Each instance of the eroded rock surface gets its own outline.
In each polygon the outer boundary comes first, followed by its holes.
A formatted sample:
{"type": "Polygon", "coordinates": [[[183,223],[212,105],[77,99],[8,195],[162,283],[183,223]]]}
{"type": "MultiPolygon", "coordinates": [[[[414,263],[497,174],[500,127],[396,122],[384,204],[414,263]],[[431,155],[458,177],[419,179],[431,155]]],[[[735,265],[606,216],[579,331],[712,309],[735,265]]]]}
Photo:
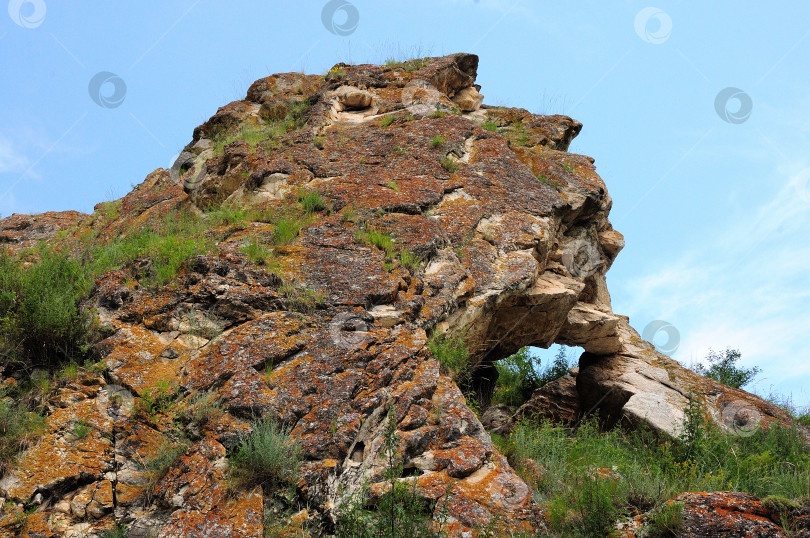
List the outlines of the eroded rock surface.
{"type": "MultiPolygon", "coordinates": [[[[491,364],[527,345],[547,347],[554,342],[585,347],[579,374],[542,391],[545,413],[568,422],[584,409],[596,409],[608,423],[645,421],[662,432],[675,435],[690,391],[703,400],[719,423],[728,418],[727,405],[754,406],[758,425],[788,417],[756,397],[699,378],[642,341],[624,318],[613,313],[604,276],[624,243],[607,218],[612,202],[591,158],[566,152],[583,125],[570,118],[484,105],[476,79],[478,57],[460,54],[400,66],[336,65],[325,77],[292,73],[271,76],[253,83],[245,100],[229,103],[196,130],[175,170],[156,170],[128,195],[90,215],[13,216],[0,221],[0,240],[19,250],[37,240],[92,231],[105,239],[153,223],[177,208],[196,214],[218,207],[260,210],[263,215],[284,215],[302,191],[318,192],[330,207],[317,210],[288,244],[273,245],[278,220],[252,217],[239,226],[212,222],[206,235],[217,244],[209,253],[190,258],[174,281],[154,289],[140,282],[150,265],[145,259],[100,277],[88,304],[113,334],[96,345],[106,367],[106,378],[91,382],[49,415],[46,435],[0,483],[0,496],[9,501],[0,518],[0,529],[37,528],[29,536],[98,532],[120,522],[129,525],[131,536],[241,535],[260,535],[265,498],[261,488],[226,496],[227,456],[258,416],[272,416],[289,428],[302,446],[304,461],[298,488],[310,507],[305,516],[327,532],[340,510],[364,485],[383,488],[385,421],[391,411],[397,424],[398,454],[421,495],[435,502],[437,519],[453,535],[467,535],[488,526],[529,533],[544,531],[543,514],[467,404],[467,397],[428,349],[430,334],[463,335],[474,371],[492,372],[491,364]],[[203,423],[188,421],[180,411],[202,393],[222,402],[223,413],[203,423]],[[149,464],[177,443],[178,427],[189,441],[158,482],[150,481],[149,464]],[[243,249],[256,241],[273,250],[273,268],[251,260],[243,249]],[[367,229],[388,235],[395,245],[387,252],[362,237],[367,229]],[[93,427],[90,436],[71,440],[68,425],[82,419],[93,427]],[[150,417],[137,407],[158,397],[172,403],[150,417]],[[417,263],[403,263],[409,253],[417,263]]],[[[491,391],[494,379],[478,376],[472,383],[479,396],[491,391]]]]}

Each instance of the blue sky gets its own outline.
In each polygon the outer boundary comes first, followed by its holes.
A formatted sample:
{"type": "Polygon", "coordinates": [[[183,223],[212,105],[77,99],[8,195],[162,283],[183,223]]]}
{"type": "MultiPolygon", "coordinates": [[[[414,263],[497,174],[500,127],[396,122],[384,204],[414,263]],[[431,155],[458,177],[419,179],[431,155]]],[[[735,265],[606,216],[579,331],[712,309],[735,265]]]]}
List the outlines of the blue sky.
{"type": "MultiPolygon", "coordinates": [[[[675,326],[680,336],[672,357],[687,363],[705,356],[709,348],[739,347],[746,364],[764,368],[754,391],[791,394],[796,404],[810,405],[810,363],[806,341],[810,335],[810,241],[810,77],[810,3],[790,3],[642,1],[433,0],[429,1],[346,0],[329,29],[321,20],[327,1],[240,1],[227,3],[204,0],[70,3],[51,0],[11,0],[0,18],[0,214],[73,209],[90,212],[94,203],[120,197],[157,167],[169,167],[196,127],[228,101],[242,98],[251,82],[270,73],[292,71],[322,73],[338,62],[381,62],[390,56],[471,52],[480,55],[479,81],[487,104],[525,107],[539,113],[565,113],[585,124],[570,150],[593,156],[614,200],[612,221],[628,242],[608,276],[615,312],[627,314],[638,331],[661,319],[675,326]],[[116,86],[123,101],[92,100],[88,85],[99,72],[108,72],[101,96],[112,97],[116,86]],[[727,87],[734,96],[725,103],[721,93],[727,87]]],[[[653,340],[666,348],[668,335],[660,332],[653,340]]]]}

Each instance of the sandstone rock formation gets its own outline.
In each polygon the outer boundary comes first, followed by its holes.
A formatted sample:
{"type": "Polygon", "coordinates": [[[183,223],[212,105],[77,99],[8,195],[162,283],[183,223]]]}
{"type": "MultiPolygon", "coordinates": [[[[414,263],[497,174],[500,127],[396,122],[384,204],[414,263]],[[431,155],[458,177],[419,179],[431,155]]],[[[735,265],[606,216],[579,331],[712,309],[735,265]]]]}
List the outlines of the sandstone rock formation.
{"type": "Polygon", "coordinates": [[[604,276],[624,243],[607,218],[612,201],[590,158],[566,151],[582,125],[565,116],[537,116],[525,110],[484,106],[476,82],[478,58],[466,53],[387,66],[338,64],[326,76],[285,73],[254,82],[244,100],[228,104],[197,129],[173,170],[157,170],[107,212],[12,216],[0,222],[0,241],[17,250],[38,239],[75,238],[92,231],[101,241],[152,224],[178,208],[200,216],[212,208],[251,209],[272,217],[235,216],[232,222],[209,222],[205,235],[216,244],[210,252],[190,258],[175,280],[156,288],[145,285],[150,261],[140,260],[101,276],[88,303],[110,335],[96,346],[104,361],[104,374],[85,375],[61,388],[51,406],[45,435],[0,482],[0,496],[5,500],[0,529],[30,537],[91,533],[125,521],[133,536],[229,535],[261,536],[265,493],[259,488],[230,495],[226,482],[227,456],[257,416],[274,416],[301,444],[305,460],[298,487],[312,509],[303,516],[328,533],[340,510],[365,484],[381,484],[386,464],[383,453],[386,416],[393,412],[407,479],[446,513],[440,523],[454,536],[487,527],[530,533],[543,531],[543,516],[528,488],[494,446],[456,382],[431,354],[427,341],[436,333],[462,338],[470,352],[471,384],[480,396],[493,389],[492,364],[525,346],[575,345],[584,347],[579,373],[542,392],[548,399],[564,393],[572,405],[555,419],[572,420],[583,412],[599,412],[607,425],[643,422],[666,434],[676,435],[689,393],[701,399],[715,421],[737,429],[741,415],[760,424],[790,420],[783,412],[755,397],[696,376],[643,341],[624,318],[613,313],[604,276]],[[180,410],[204,393],[222,402],[224,413],[201,425],[171,407],[151,418],[137,411],[137,403],[152,399],[162,390],[180,410]],[[290,242],[277,241],[279,221],[303,192],[318,192],[329,208],[315,208],[290,242]],[[168,450],[179,426],[189,442],[155,485],[143,463],[168,450]],[[272,269],[244,253],[252,243],[272,250],[272,269]],[[74,440],[68,426],[81,418],[93,427],[90,436],[74,440]],[[393,240],[390,244],[363,239],[369,230],[393,240]]]}

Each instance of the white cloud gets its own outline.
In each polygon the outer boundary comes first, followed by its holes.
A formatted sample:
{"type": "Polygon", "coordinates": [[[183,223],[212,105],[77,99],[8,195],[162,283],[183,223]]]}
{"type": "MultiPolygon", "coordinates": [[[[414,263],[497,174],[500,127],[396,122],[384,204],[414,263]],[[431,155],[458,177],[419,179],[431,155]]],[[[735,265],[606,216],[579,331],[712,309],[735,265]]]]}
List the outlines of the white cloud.
{"type": "Polygon", "coordinates": [[[17,150],[9,140],[0,135],[0,173],[22,173],[28,165],[28,159],[17,150]]]}
{"type": "Polygon", "coordinates": [[[775,172],[772,180],[783,186],[775,196],[750,212],[750,218],[721,224],[717,234],[689,251],[626,284],[623,294],[629,301],[616,308],[618,312],[635,314],[634,325],[639,331],[652,319],[664,319],[674,324],[681,333],[680,347],[673,357],[686,364],[704,358],[710,348],[717,350],[728,346],[741,349],[744,364],[761,366],[764,372],[759,386],[774,386],[778,392],[793,393],[795,398],[808,398],[807,394],[797,394],[810,375],[810,353],[806,341],[810,331],[810,278],[810,244],[807,233],[810,228],[810,201],[797,194],[803,180],[802,172],[806,163],[796,162],[791,166],[793,173],[775,172]]]}

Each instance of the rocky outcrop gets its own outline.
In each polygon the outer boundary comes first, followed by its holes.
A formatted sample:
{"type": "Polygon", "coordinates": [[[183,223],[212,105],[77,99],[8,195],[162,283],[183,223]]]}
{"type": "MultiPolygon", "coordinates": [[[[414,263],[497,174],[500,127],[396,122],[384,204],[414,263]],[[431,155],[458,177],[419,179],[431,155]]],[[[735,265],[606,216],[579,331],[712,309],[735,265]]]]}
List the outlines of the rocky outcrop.
{"type": "Polygon", "coordinates": [[[260,488],[226,496],[227,455],[258,416],[271,416],[290,430],[301,446],[304,461],[297,489],[311,508],[305,515],[328,533],[338,514],[364,486],[384,487],[386,419],[392,414],[405,477],[430,504],[436,523],[455,536],[483,528],[535,533],[544,530],[543,515],[526,486],[495,447],[449,371],[433,355],[427,343],[434,334],[463,339],[469,352],[470,384],[482,395],[492,390],[492,363],[528,345],[546,347],[556,342],[585,348],[578,374],[540,390],[535,403],[553,418],[568,420],[583,410],[597,410],[608,424],[644,421],[663,433],[676,434],[689,393],[702,399],[719,422],[726,421],[728,404],[755,407],[757,424],[788,418],[762,400],[697,377],[641,340],[624,318],[613,313],[604,276],[624,243],[607,218],[612,202],[591,158],[566,152],[582,125],[570,118],[482,105],[474,54],[457,54],[387,66],[338,64],[325,77],[288,72],[254,82],[245,100],[228,104],[197,129],[174,168],[154,171],[131,193],[85,217],[11,217],[0,222],[14,247],[67,229],[62,220],[76,224],[65,241],[92,230],[101,242],[147,225],[158,226],[166,213],[178,209],[208,222],[203,236],[215,246],[185,262],[177,278],[165,285],[148,287],[149,260],[137,260],[100,278],[88,303],[110,335],[96,346],[103,359],[106,379],[93,379],[47,418],[47,434],[0,483],[0,495],[8,501],[0,525],[20,524],[16,514],[35,511],[23,519],[29,534],[107,530],[115,521],[128,523],[132,535],[184,536],[210,529],[219,534],[260,535],[263,509],[272,502],[260,488]],[[322,201],[308,211],[287,241],[278,240],[281,219],[290,220],[304,193],[317,193],[322,201]],[[222,413],[201,424],[183,417],[202,394],[221,403],[222,413]],[[181,451],[157,480],[148,463],[171,449],[181,451]],[[67,425],[84,416],[94,433],[79,442],[69,437],[67,425]],[[202,212],[219,207],[234,212],[231,222],[216,221],[202,212]],[[244,252],[252,244],[271,251],[262,262],[244,252]],[[143,413],[157,399],[160,412],[143,413]]]}

